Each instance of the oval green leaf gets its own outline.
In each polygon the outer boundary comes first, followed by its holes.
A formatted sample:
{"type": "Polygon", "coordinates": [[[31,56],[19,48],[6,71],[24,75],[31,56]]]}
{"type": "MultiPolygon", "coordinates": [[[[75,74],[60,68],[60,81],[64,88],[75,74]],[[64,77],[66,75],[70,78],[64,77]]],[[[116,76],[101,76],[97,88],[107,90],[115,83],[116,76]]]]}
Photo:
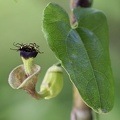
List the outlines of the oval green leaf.
{"type": "MultiPolygon", "coordinates": [[[[43,22],[43,31],[50,47],[51,49],[55,54],[57,58],[61,61],[62,65],[65,69],[70,77],[70,79],[75,85],[79,91],[81,95],[81,96],[88,106],[89,106],[94,110],[99,113],[105,113],[111,110],[113,105],[113,85],[110,65],[108,47],[108,38],[106,42],[101,43],[100,39],[92,30],[85,26],[79,26],[79,24],[78,24],[78,28],[75,30],[71,28],[68,15],[61,7],[55,4],[49,3],[51,4],[48,4],[44,11],[43,22]],[[103,61],[106,60],[106,62],[103,61]]],[[[76,9],[75,12],[76,14],[74,15],[78,17],[78,22],[82,25],[79,18],[81,18],[78,13],[79,13],[76,9]]],[[[96,30],[100,29],[99,27],[95,30],[98,31],[96,30]]],[[[98,16],[95,17],[99,17],[99,14],[98,16]]],[[[99,35],[102,35],[102,31],[101,34],[99,35]]],[[[84,15],[84,10],[83,13],[84,15]]]]}

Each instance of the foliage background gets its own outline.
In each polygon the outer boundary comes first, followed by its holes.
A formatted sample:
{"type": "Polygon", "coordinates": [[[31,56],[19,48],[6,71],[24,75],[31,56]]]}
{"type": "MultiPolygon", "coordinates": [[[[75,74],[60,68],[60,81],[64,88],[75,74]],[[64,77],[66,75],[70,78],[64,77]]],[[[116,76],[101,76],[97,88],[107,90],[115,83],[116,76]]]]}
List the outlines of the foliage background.
{"type": "MultiPolygon", "coordinates": [[[[39,81],[38,81],[36,89],[39,90],[39,86],[44,76],[46,69],[57,61],[55,57],[49,48],[43,35],[41,27],[42,19],[42,14],[44,9],[48,2],[53,2],[61,5],[70,15],[69,0],[64,1],[52,0],[13,0],[0,0],[0,59],[0,116],[0,120],[27,120],[25,119],[34,120],[39,120],[37,119],[46,120],[70,120],[70,114],[72,107],[72,85],[64,71],[64,87],[62,91],[59,96],[53,99],[49,100],[44,100],[38,101],[32,98],[28,95],[22,90],[14,90],[9,86],[7,81],[9,73],[13,68],[22,63],[18,52],[10,50],[10,48],[14,48],[13,42],[20,43],[27,43],[34,42],[41,46],[40,47],[41,51],[44,51],[44,54],[40,54],[35,60],[35,63],[41,65],[42,70],[39,76],[39,81]]],[[[119,120],[120,118],[120,92],[119,94],[120,88],[120,77],[119,73],[120,65],[120,57],[119,53],[120,49],[119,44],[120,46],[120,13],[119,15],[120,7],[120,1],[118,0],[112,1],[114,0],[104,1],[98,0],[94,0],[93,7],[98,9],[103,10],[107,17],[110,31],[110,53],[112,64],[113,72],[115,80],[115,105],[112,111],[104,115],[100,115],[100,120],[114,120],[112,119],[119,120]]]]}

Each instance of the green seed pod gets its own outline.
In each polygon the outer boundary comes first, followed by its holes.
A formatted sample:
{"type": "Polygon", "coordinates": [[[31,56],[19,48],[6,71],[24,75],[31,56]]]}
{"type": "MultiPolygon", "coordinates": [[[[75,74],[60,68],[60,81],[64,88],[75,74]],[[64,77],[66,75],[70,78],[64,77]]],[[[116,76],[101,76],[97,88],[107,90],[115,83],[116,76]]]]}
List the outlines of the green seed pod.
{"type": "Polygon", "coordinates": [[[43,92],[44,96],[46,92],[46,96],[43,98],[48,99],[49,99],[54,97],[58,95],[62,89],[63,87],[63,76],[62,67],[54,65],[48,69],[46,73],[40,88],[40,94],[42,94],[43,92]]]}

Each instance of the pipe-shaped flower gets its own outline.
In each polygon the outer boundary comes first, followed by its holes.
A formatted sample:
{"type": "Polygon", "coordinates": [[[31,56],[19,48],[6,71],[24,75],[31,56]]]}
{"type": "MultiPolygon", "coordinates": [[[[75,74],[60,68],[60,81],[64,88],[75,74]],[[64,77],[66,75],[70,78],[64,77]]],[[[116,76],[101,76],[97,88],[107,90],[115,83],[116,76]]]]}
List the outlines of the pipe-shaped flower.
{"type": "Polygon", "coordinates": [[[55,65],[54,65],[48,69],[46,74],[43,80],[42,84],[40,88],[40,92],[36,92],[35,87],[38,79],[38,75],[40,71],[40,66],[33,63],[34,58],[37,56],[38,52],[41,53],[38,48],[39,46],[34,43],[26,44],[22,44],[16,43],[18,44],[14,44],[14,46],[18,47],[17,51],[20,51],[20,55],[22,59],[23,63],[23,65],[20,65],[16,67],[10,72],[9,76],[8,81],[11,87],[15,89],[22,89],[24,90],[33,97],[37,99],[46,98],[44,99],[49,99],[54,97],[58,95],[61,90],[63,86],[63,75],[61,66],[55,65]]]}
{"type": "Polygon", "coordinates": [[[23,65],[20,65],[16,67],[10,72],[9,76],[8,81],[11,87],[15,89],[23,89],[32,96],[37,99],[41,98],[41,96],[37,93],[35,89],[36,83],[38,79],[38,75],[40,71],[41,67],[40,66],[33,63],[34,58],[36,57],[38,53],[40,53],[38,48],[39,46],[34,43],[25,44],[21,44],[17,43],[18,44],[13,44],[13,45],[18,48],[16,49],[12,49],[15,50],[20,51],[20,55],[22,59],[23,63],[23,65]]]}
{"type": "Polygon", "coordinates": [[[49,99],[54,97],[58,95],[62,89],[63,87],[63,76],[62,67],[60,66],[54,65],[50,67],[47,71],[40,87],[40,91],[41,95],[43,92],[45,94],[46,92],[46,96],[44,96],[45,99],[49,99]]]}

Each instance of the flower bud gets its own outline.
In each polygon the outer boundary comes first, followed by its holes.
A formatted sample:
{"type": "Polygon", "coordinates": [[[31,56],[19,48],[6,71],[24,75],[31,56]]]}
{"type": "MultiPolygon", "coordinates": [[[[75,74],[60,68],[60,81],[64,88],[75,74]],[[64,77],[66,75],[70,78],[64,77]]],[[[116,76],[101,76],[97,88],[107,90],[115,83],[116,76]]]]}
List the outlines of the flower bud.
{"type": "Polygon", "coordinates": [[[40,87],[40,95],[41,93],[45,94],[46,92],[46,96],[43,98],[48,99],[49,99],[54,97],[58,95],[59,94],[63,87],[63,76],[62,67],[54,65],[48,69],[46,73],[42,83],[40,87]]]}
{"type": "Polygon", "coordinates": [[[77,7],[82,7],[87,8],[92,6],[93,0],[71,0],[70,5],[71,9],[73,9],[77,7]]]}

